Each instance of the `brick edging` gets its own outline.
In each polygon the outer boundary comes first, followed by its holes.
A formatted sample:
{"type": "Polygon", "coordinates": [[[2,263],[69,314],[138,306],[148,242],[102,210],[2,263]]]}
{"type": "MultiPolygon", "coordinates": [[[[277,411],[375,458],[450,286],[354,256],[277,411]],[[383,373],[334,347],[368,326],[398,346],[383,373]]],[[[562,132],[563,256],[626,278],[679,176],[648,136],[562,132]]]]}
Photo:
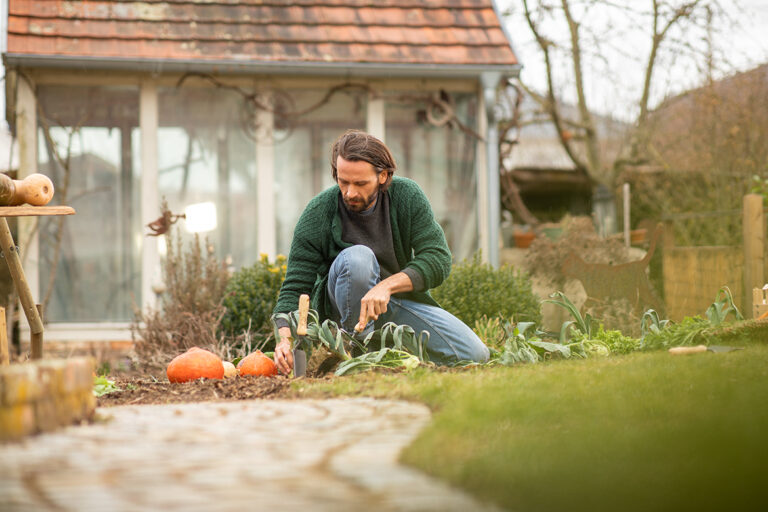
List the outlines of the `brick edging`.
{"type": "Polygon", "coordinates": [[[92,357],[77,357],[68,359],[44,360],[21,363],[0,367],[0,442],[17,440],[31,434],[51,431],[65,425],[93,419],[96,403],[93,393],[93,379],[95,363],[92,357]]]}

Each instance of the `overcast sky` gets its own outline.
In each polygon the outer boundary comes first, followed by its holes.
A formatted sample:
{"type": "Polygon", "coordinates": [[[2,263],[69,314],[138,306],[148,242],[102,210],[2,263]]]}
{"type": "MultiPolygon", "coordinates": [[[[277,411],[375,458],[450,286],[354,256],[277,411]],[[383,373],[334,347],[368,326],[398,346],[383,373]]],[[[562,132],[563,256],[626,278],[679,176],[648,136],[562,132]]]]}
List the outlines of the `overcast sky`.
{"type": "MultiPolygon", "coordinates": [[[[634,119],[640,94],[645,61],[650,47],[650,26],[642,15],[622,16],[616,7],[593,6],[584,24],[594,27],[598,34],[595,41],[585,41],[585,53],[601,46],[601,59],[586,54],[584,68],[588,102],[593,110],[627,120],[634,119]]],[[[720,0],[730,20],[717,23],[711,33],[712,45],[715,49],[715,79],[768,62],[768,0],[720,0]]],[[[546,75],[542,56],[522,15],[522,0],[496,0],[499,11],[511,13],[503,20],[513,41],[513,45],[523,66],[521,77],[525,84],[542,91],[546,88],[546,75]]],[[[706,79],[706,66],[698,65],[683,52],[660,56],[652,102],[657,103],[665,97],[703,84],[706,79]]],[[[575,98],[569,77],[561,71],[564,64],[561,60],[554,72],[561,98],[573,102],[575,98]]],[[[672,34],[677,38],[700,49],[707,47],[703,30],[672,34]]],[[[614,0],[609,3],[641,10],[652,4],[650,0],[614,0]]],[[[554,40],[568,36],[567,25],[550,24],[544,28],[554,40]]],[[[593,0],[573,0],[574,4],[600,3],[593,0]]],[[[550,4],[560,5],[560,1],[549,0],[550,4]]],[[[534,6],[537,0],[530,0],[529,5],[534,6]]],[[[573,12],[580,14],[577,6],[573,12]]]]}

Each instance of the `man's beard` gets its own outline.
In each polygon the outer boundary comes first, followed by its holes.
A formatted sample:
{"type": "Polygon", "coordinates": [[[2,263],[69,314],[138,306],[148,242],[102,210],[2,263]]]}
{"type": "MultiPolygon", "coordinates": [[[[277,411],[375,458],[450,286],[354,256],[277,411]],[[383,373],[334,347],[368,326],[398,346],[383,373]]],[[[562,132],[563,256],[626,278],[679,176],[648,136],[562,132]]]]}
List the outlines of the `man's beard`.
{"type": "Polygon", "coordinates": [[[359,213],[365,211],[373,205],[377,198],[379,191],[378,187],[368,198],[364,200],[358,199],[354,202],[350,202],[345,196],[343,199],[344,203],[348,210],[359,213]]]}

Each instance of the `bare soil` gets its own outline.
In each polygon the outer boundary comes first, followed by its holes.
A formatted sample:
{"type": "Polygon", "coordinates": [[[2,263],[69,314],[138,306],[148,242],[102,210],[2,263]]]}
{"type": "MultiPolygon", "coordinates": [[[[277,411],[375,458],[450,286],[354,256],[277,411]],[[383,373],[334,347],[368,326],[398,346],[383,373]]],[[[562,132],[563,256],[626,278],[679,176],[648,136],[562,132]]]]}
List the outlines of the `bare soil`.
{"type": "Polygon", "coordinates": [[[161,404],[218,401],[230,401],[263,398],[276,398],[286,395],[290,389],[290,379],[282,376],[268,378],[248,376],[221,380],[201,379],[184,383],[170,383],[167,379],[161,380],[148,376],[122,376],[118,375],[109,377],[120,390],[97,398],[97,406],[102,407],[141,404],[161,404]]]}

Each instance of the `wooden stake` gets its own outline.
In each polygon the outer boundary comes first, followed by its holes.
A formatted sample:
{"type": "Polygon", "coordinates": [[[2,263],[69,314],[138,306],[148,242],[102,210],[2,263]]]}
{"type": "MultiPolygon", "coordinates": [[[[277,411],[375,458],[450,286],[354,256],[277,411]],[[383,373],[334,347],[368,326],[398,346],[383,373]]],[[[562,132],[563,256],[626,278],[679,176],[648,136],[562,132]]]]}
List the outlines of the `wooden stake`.
{"type": "MultiPolygon", "coordinates": [[[[43,354],[43,334],[42,329],[39,333],[31,332],[30,336],[31,346],[31,359],[41,359],[43,354]]],[[[43,312],[43,307],[41,304],[38,304],[35,306],[42,324],[43,312]]]]}
{"type": "Polygon", "coordinates": [[[761,195],[755,194],[746,194],[743,200],[743,230],[744,264],[744,285],[742,310],[747,318],[750,313],[754,314],[754,308],[752,302],[754,288],[762,288],[764,284],[764,232],[763,199],[761,195]]]}
{"type": "Polygon", "coordinates": [[[8,340],[6,328],[6,323],[5,308],[0,307],[0,366],[5,365],[9,365],[10,360],[9,357],[8,340]]]}

